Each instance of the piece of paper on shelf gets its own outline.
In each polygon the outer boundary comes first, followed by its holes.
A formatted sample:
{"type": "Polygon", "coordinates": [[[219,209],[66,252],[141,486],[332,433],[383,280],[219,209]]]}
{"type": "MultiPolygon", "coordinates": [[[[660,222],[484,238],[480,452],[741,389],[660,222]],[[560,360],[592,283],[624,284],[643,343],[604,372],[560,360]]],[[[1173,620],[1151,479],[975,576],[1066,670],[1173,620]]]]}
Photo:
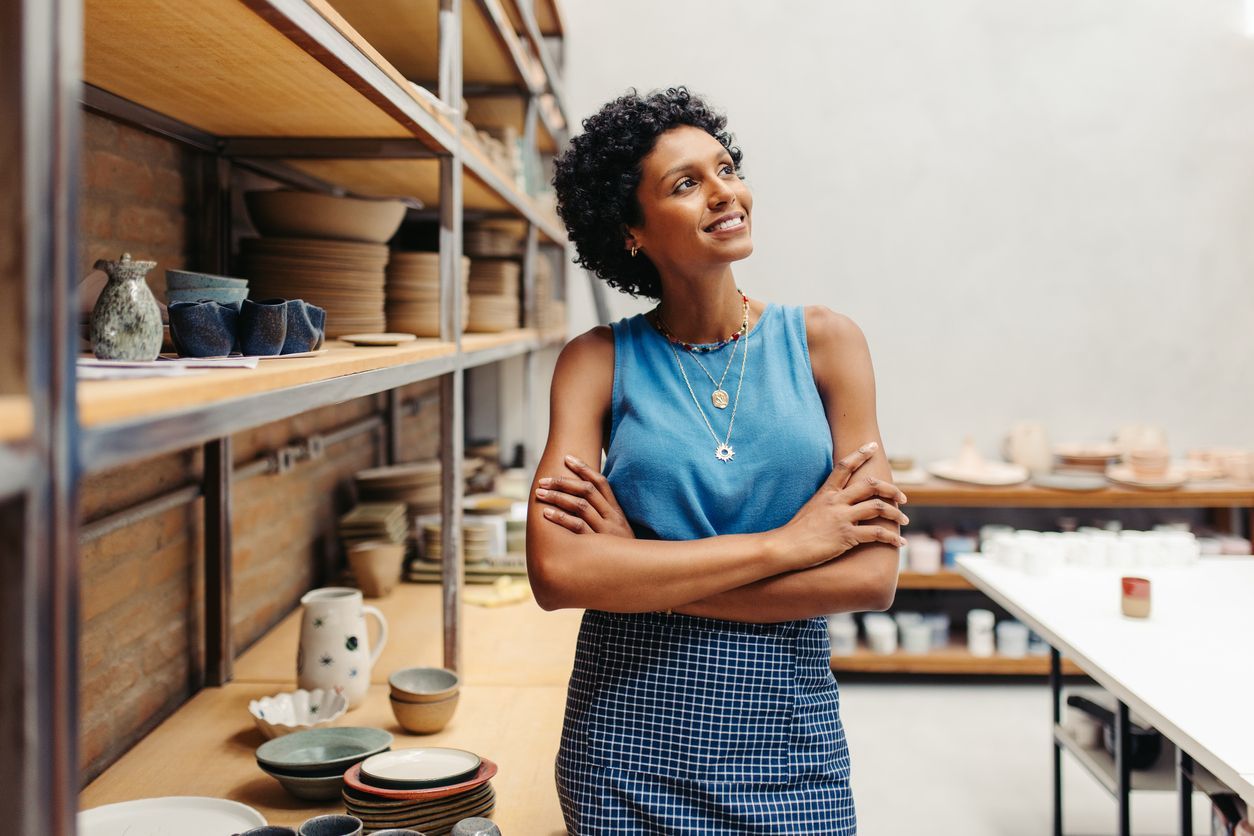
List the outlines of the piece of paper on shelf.
{"type": "Polygon", "coordinates": [[[142,366],[130,365],[120,365],[120,366],[88,364],[80,360],[77,370],[77,380],[108,380],[179,377],[208,374],[208,370],[164,363],[153,363],[142,366]]]}

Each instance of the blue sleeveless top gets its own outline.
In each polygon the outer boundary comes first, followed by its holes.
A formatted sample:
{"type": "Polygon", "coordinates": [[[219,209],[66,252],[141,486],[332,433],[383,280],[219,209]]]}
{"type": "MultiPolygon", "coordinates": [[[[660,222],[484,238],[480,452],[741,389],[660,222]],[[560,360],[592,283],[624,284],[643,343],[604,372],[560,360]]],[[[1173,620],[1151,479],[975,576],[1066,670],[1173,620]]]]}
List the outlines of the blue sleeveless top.
{"type": "Polygon", "coordinates": [[[827,478],[833,466],[831,430],[812,374],[802,306],[768,305],[751,331],[736,344],[696,356],[678,348],[679,361],[718,440],[711,435],[682,376],[670,344],[642,314],[613,323],[615,358],[608,450],[603,472],[638,538],[673,540],[697,539],[726,534],[762,532],[786,524],[827,478]],[[748,352],[730,445],[735,451],[732,461],[718,461],[714,450],[727,437],[745,348],[748,352]],[[720,411],[710,400],[715,387],[698,366],[698,359],[717,380],[735,349],[723,385],[731,403],[720,411]]]}

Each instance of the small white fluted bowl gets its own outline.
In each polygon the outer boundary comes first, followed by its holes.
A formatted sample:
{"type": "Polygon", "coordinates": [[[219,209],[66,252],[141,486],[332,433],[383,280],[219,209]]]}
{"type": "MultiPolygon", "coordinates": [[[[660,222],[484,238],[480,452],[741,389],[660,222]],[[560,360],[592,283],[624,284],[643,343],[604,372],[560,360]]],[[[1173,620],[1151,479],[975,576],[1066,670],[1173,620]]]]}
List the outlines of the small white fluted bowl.
{"type": "Polygon", "coordinates": [[[343,694],[330,690],[317,689],[310,691],[300,689],[292,692],[285,692],[250,702],[249,709],[255,720],[257,726],[268,739],[311,728],[331,726],[346,713],[348,706],[347,698],[343,694]]]}

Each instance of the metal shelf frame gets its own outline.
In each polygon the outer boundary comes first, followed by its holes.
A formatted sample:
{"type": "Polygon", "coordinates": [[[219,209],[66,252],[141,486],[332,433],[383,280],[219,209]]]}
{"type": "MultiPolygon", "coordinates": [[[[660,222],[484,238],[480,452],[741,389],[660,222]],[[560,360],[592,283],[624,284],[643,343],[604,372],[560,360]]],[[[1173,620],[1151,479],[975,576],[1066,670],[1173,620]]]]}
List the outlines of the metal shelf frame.
{"type": "MultiPolygon", "coordinates": [[[[205,550],[203,564],[205,652],[193,677],[202,684],[221,684],[232,677],[231,614],[231,436],[242,430],[350,399],[387,393],[385,458],[397,460],[400,387],[429,378],[439,380],[445,554],[460,550],[466,369],[522,356],[528,377],[524,396],[531,401],[534,352],[556,345],[553,334],[468,352],[461,337],[461,273],[464,171],[500,195],[526,225],[524,326],[536,324],[535,271],[538,246],[565,246],[564,231],[478,154],[463,152],[459,105],[463,94],[461,44],[462,3],[497,4],[483,0],[439,0],[439,96],[451,118],[428,110],[305,0],[239,0],[249,9],[353,85],[361,95],[415,132],[412,140],[217,137],[83,82],[84,0],[19,0],[0,9],[0,25],[18,33],[21,97],[23,234],[27,384],[34,419],[31,438],[0,444],[0,533],[9,545],[0,570],[0,733],[8,745],[0,776],[16,800],[5,832],[21,836],[76,833],[79,780],[79,542],[78,483],[88,474],[170,451],[202,445],[205,465],[199,493],[204,498],[205,550]],[[203,154],[193,186],[203,217],[190,219],[199,269],[217,273],[230,267],[231,167],[247,168],[302,188],[343,192],[336,186],[282,164],[280,157],[371,158],[434,157],[440,170],[439,239],[441,340],[454,348],[451,354],[128,421],[85,427],[79,421],[76,401],[78,196],[81,114],[85,108],[178,142],[203,154]]],[[[461,561],[446,561],[443,570],[443,664],[456,670],[461,664],[461,561]]],[[[537,113],[541,86],[527,84],[528,112],[537,113]]],[[[536,155],[534,128],[524,152],[536,155]]],[[[560,83],[550,75],[547,88],[556,94],[560,83]]],[[[565,266],[555,279],[564,288],[565,266]]],[[[546,72],[553,67],[540,49],[546,72]]]]}

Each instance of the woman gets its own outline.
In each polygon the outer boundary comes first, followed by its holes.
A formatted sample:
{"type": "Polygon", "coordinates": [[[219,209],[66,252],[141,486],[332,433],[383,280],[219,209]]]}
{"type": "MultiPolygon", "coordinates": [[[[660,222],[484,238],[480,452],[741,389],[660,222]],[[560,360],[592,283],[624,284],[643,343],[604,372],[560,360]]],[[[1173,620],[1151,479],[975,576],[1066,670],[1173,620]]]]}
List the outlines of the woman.
{"type": "Polygon", "coordinates": [[[854,834],[856,826],[837,685],[831,673],[824,614],[888,608],[894,596],[904,495],[892,485],[875,418],[873,373],[865,340],[853,321],[822,307],[784,307],[745,297],[738,289],[730,266],[751,254],[752,196],[739,174],[741,157],[720,115],[680,88],[616,99],[588,120],[556,167],[558,207],[582,264],[616,289],[660,300],[653,311],[581,334],[562,350],[552,381],[550,434],[538,470],[528,525],[528,565],[533,590],[541,607],[585,607],[556,771],[563,812],[572,834],[697,833],[854,834]],[[606,451],[604,473],[591,466],[606,451]]]}

